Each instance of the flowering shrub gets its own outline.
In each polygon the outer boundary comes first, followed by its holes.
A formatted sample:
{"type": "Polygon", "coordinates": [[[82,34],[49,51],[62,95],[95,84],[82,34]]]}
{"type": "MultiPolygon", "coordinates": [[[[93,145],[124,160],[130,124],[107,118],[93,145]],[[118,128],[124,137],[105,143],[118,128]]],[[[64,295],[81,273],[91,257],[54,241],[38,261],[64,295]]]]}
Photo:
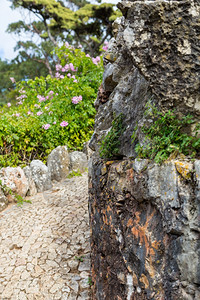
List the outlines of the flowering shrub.
{"type": "Polygon", "coordinates": [[[102,59],[98,58],[92,58],[84,53],[81,49],[74,49],[68,45],[64,45],[55,51],[60,61],[56,68],[56,73],[54,79],[49,75],[45,78],[36,78],[32,80],[17,83],[12,79],[16,87],[18,94],[16,101],[16,105],[8,103],[1,112],[0,127],[0,167],[10,165],[15,165],[26,164],[33,159],[41,159],[45,161],[47,156],[53,149],[59,145],[67,145],[69,149],[75,150],[81,150],[84,142],[90,139],[93,130],[95,110],[93,104],[96,97],[98,88],[101,82],[103,70],[102,59]]]}

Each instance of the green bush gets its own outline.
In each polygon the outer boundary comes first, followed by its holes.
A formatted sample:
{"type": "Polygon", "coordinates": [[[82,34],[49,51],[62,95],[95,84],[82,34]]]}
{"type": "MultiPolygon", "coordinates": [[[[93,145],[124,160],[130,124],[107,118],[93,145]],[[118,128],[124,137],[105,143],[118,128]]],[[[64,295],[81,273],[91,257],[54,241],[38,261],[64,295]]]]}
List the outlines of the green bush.
{"type": "MultiPolygon", "coordinates": [[[[169,110],[166,112],[162,112],[158,110],[155,106],[148,103],[147,108],[145,113],[152,121],[152,123],[146,123],[141,129],[145,136],[144,144],[142,146],[140,143],[136,144],[135,150],[139,157],[143,158],[147,158],[155,160],[155,162],[160,163],[165,160],[168,159],[171,154],[183,154],[187,156],[194,157],[199,157],[200,153],[200,140],[198,136],[198,133],[200,129],[200,124],[196,125],[192,136],[185,132],[189,124],[195,123],[191,115],[183,116],[182,118],[178,118],[174,111],[169,110]]],[[[138,126],[136,126],[132,136],[133,143],[137,137],[138,126]]]]}
{"type": "Polygon", "coordinates": [[[90,57],[79,49],[75,49],[67,45],[63,45],[60,49],[56,49],[56,53],[61,63],[56,66],[57,72],[54,78],[50,76],[38,78],[32,80],[21,82],[16,84],[16,90],[18,94],[16,101],[16,105],[7,104],[1,111],[0,127],[0,167],[20,165],[26,164],[33,159],[41,159],[45,161],[48,154],[56,147],[60,145],[67,145],[70,150],[78,150],[82,149],[83,143],[90,139],[93,130],[95,110],[93,105],[96,97],[97,91],[102,79],[103,68],[102,63],[102,59],[98,57],[95,59],[90,57]]]}

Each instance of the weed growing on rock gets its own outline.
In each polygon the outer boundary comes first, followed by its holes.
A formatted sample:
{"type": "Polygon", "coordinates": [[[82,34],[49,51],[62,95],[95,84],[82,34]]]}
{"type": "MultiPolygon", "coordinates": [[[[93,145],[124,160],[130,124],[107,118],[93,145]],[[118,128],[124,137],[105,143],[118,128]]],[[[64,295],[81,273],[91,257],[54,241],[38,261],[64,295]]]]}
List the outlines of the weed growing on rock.
{"type": "Polygon", "coordinates": [[[82,172],[81,174],[80,170],[76,171],[71,171],[67,177],[69,179],[76,176],[82,176],[82,172]]]}
{"type": "Polygon", "coordinates": [[[80,262],[83,262],[84,256],[75,256],[75,259],[80,262]]]}
{"type": "Polygon", "coordinates": [[[122,113],[115,117],[112,123],[112,126],[110,130],[101,142],[100,151],[100,157],[107,159],[110,159],[119,155],[120,140],[120,137],[124,131],[123,121],[124,117],[124,116],[122,113]]]}
{"type": "MultiPolygon", "coordinates": [[[[145,113],[147,117],[152,120],[152,123],[144,124],[141,129],[145,136],[144,144],[142,146],[140,143],[136,144],[135,150],[139,157],[153,159],[156,163],[160,163],[170,157],[170,155],[177,154],[183,154],[192,157],[196,157],[200,155],[200,140],[198,136],[198,133],[200,129],[200,124],[196,125],[193,131],[192,136],[185,132],[186,127],[191,124],[195,123],[191,115],[184,116],[180,118],[178,118],[174,111],[170,110],[166,112],[162,112],[158,110],[155,106],[148,103],[146,112],[145,113]]],[[[138,127],[136,127],[133,133],[132,138],[133,143],[136,140],[138,127]]]]}

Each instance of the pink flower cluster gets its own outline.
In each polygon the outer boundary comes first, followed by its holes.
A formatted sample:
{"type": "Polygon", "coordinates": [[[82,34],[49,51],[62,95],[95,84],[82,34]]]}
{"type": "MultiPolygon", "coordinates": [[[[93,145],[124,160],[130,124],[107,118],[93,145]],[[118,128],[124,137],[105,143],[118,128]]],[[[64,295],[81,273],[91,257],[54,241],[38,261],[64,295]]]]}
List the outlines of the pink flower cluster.
{"type": "Polygon", "coordinates": [[[47,99],[43,96],[39,95],[37,95],[38,101],[41,102],[45,101],[47,99]]]}
{"type": "MultiPolygon", "coordinates": [[[[60,78],[63,79],[64,77],[64,75],[62,75],[58,72],[62,72],[64,73],[70,71],[75,72],[78,70],[74,67],[73,63],[68,63],[70,64],[66,64],[63,68],[62,66],[58,64],[57,66],[56,64],[56,71],[57,71],[55,75],[56,78],[60,78]]],[[[69,74],[72,75],[69,73],[68,72],[67,76],[70,77],[69,74]]]]}
{"type": "Polygon", "coordinates": [[[11,107],[11,103],[7,103],[7,106],[10,107],[11,107]]]}
{"type": "Polygon", "coordinates": [[[68,122],[64,121],[63,120],[60,124],[61,127],[66,127],[68,124],[68,122]]]}
{"type": "Polygon", "coordinates": [[[81,95],[79,96],[74,96],[72,99],[72,103],[74,104],[78,104],[81,100],[82,102],[82,96],[81,95]]]}
{"type": "Polygon", "coordinates": [[[18,113],[11,115],[14,116],[19,117],[21,115],[18,113]]]}
{"type": "Polygon", "coordinates": [[[41,127],[44,128],[46,130],[48,130],[51,125],[50,124],[46,124],[41,127]]]}
{"type": "Polygon", "coordinates": [[[38,113],[37,111],[37,116],[39,116],[43,114],[42,110],[41,112],[40,110],[38,113]]]}
{"type": "Polygon", "coordinates": [[[101,60],[99,56],[95,57],[97,58],[92,58],[93,63],[97,65],[98,65],[98,64],[100,61],[101,60]]]}
{"type": "Polygon", "coordinates": [[[104,43],[104,46],[101,48],[105,51],[109,50],[108,49],[108,44],[109,44],[106,40],[104,43]]]}

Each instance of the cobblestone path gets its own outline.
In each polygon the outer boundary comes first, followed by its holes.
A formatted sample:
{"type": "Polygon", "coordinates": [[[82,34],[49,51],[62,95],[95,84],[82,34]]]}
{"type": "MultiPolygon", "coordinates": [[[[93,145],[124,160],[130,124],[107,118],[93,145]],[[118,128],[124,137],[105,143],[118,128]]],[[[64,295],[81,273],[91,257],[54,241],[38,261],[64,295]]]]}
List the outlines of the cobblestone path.
{"type": "Polygon", "coordinates": [[[58,183],[50,190],[32,197],[32,204],[25,203],[20,207],[13,205],[0,213],[0,300],[23,300],[27,299],[34,300],[52,300],[56,299],[77,300],[85,300],[89,299],[89,271],[90,267],[89,252],[89,235],[87,193],[87,174],[83,174],[83,176],[66,179],[63,183],[58,183]]]}

